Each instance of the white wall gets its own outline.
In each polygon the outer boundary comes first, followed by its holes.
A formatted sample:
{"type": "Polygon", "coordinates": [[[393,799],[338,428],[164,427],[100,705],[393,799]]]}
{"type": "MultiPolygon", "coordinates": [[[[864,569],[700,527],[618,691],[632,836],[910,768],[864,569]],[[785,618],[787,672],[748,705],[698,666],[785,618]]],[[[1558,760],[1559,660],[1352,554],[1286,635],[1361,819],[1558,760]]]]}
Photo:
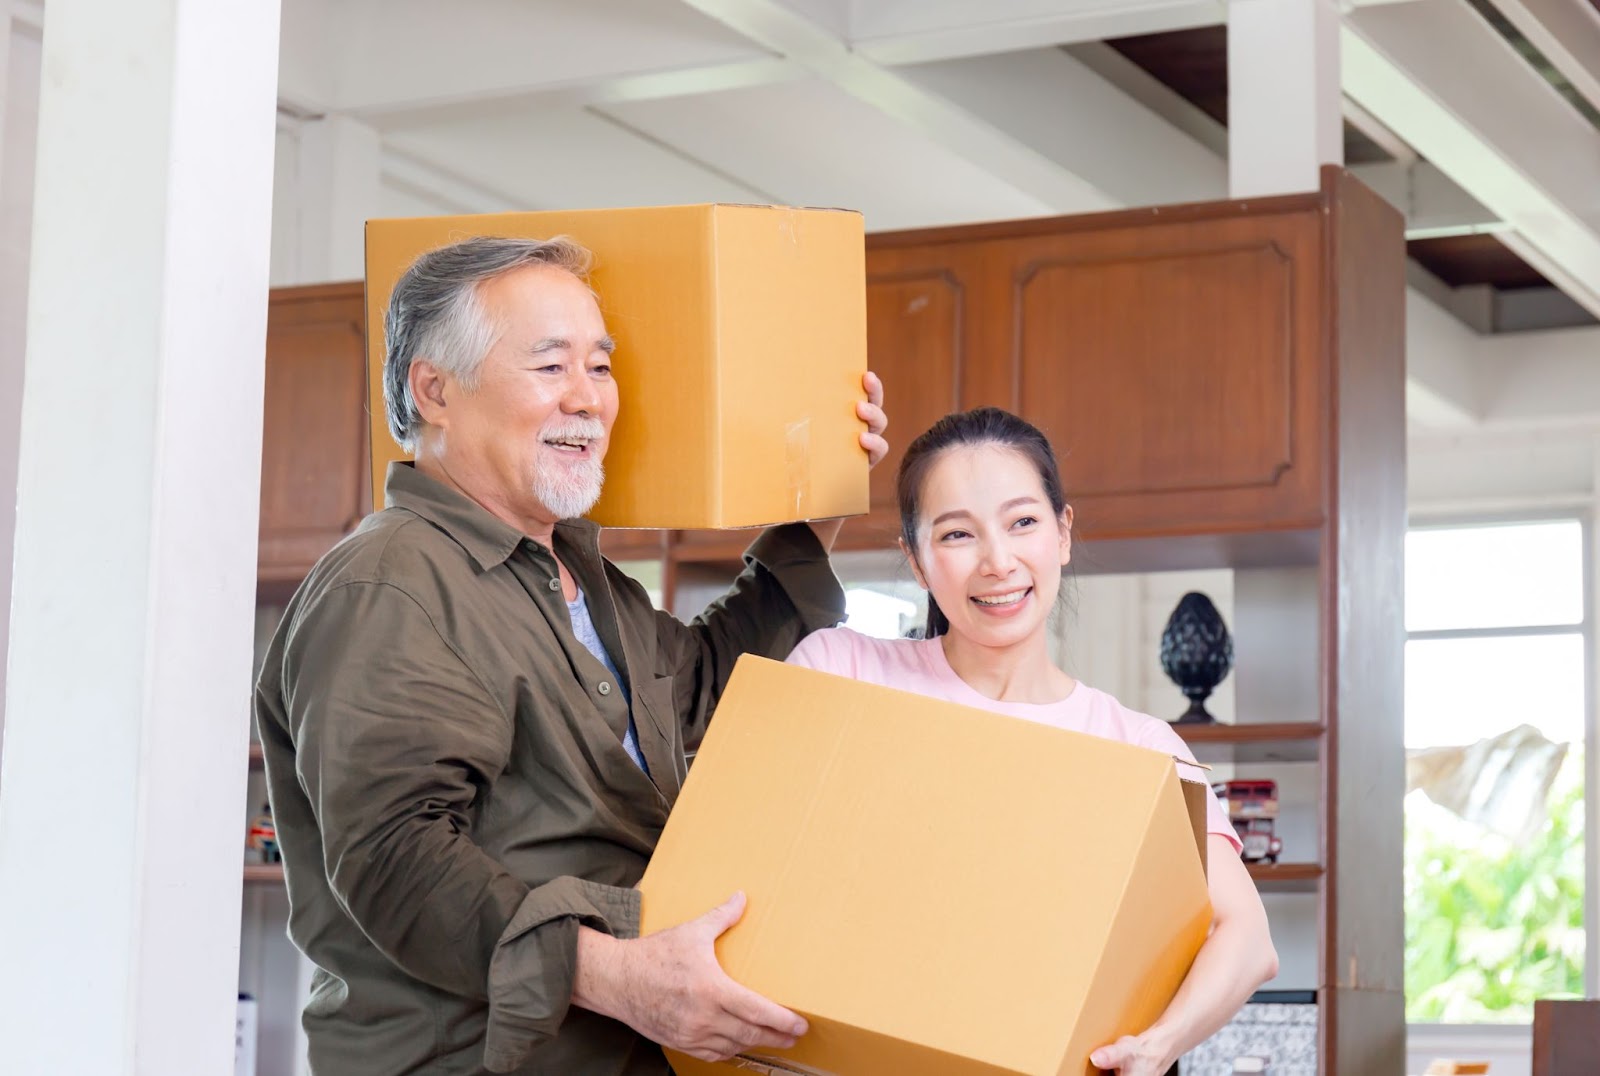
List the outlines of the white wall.
{"type": "MultiPolygon", "coordinates": [[[[21,404],[25,350],[29,252],[31,232],[42,36],[36,6],[18,2],[0,6],[0,117],[0,611],[10,608],[21,404]]],[[[0,751],[4,741],[5,662],[0,659],[0,751]]],[[[9,616],[0,616],[0,657],[8,650],[9,616]]]]}

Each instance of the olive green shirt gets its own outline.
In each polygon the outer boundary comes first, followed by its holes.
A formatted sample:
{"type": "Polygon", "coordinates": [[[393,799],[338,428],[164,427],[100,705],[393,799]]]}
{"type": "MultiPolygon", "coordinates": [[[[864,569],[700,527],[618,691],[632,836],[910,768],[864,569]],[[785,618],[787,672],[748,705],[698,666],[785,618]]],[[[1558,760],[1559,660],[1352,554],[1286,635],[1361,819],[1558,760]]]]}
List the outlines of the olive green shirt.
{"type": "Polygon", "coordinates": [[[731,590],[690,625],[653,609],[644,589],[600,556],[595,524],[565,521],[554,529],[555,551],[584,591],[597,630],[630,692],[573,635],[553,553],[478,505],[403,463],[387,473],[387,506],[321,559],[292,599],[267,654],[254,699],[273,812],[286,865],[291,936],[317,967],[304,1017],[313,1069],[327,1076],[421,1073],[638,1074],[667,1072],[660,1050],[620,1023],[570,1005],[579,924],[628,938],[638,932],[639,898],[635,890],[735,660],[743,651],[781,658],[808,632],[843,619],[843,594],[814,533],[803,524],[772,528],[756,539],[731,590]],[[629,699],[648,776],[624,750],[629,699]]]}

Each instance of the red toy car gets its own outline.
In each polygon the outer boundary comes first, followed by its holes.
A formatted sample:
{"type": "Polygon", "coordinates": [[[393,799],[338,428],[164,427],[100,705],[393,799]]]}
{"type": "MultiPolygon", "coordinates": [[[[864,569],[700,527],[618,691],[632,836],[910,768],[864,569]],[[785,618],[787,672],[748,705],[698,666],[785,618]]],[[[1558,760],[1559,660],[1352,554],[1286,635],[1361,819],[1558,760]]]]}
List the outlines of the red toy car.
{"type": "Polygon", "coordinates": [[[1242,857],[1246,862],[1263,861],[1275,863],[1282,850],[1282,841],[1274,833],[1275,821],[1278,811],[1276,781],[1262,779],[1219,781],[1212,786],[1243,845],[1242,857]]]}

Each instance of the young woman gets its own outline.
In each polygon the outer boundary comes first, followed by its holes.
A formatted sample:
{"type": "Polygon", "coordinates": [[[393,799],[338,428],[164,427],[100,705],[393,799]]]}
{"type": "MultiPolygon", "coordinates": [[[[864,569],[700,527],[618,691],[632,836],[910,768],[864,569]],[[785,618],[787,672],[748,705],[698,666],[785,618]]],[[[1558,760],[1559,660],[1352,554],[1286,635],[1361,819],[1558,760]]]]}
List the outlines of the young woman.
{"type": "MultiPolygon", "coordinates": [[[[919,640],[879,640],[841,628],[818,631],[803,641],[788,659],[792,663],[1156,750],[1193,761],[1187,747],[1165,722],[1127,709],[1114,698],[1077,681],[1051,661],[1047,625],[1071,551],[1072,510],[1065,501],[1054,453],[1041,431],[1007,411],[988,408],[947,416],[910,444],[897,478],[903,547],[917,581],[929,593],[926,637],[919,640]]],[[[1242,861],[1235,832],[1213,797],[1208,809],[1209,890],[1214,912],[1213,927],[1182,986],[1162,1016],[1151,1027],[1095,1050],[1092,1064],[1124,1076],[1162,1076],[1179,1057],[1221,1027],[1278,967],[1263,906],[1242,861]]]]}

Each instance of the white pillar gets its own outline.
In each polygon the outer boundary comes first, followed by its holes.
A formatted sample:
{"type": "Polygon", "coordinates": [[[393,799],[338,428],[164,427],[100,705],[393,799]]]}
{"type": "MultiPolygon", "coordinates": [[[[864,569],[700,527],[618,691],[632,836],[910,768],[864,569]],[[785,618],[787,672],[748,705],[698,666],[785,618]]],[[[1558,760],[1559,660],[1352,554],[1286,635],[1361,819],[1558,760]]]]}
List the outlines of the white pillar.
{"type": "Polygon", "coordinates": [[[210,1074],[232,1071],[257,522],[270,194],[280,4],[50,0],[45,29],[21,438],[4,777],[0,798],[0,1067],[15,1073],[210,1074]]]}
{"type": "MultiPolygon", "coordinates": [[[[26,333],[26,311],[40,77],[42,12],[32,0],[11,0],[10,4],[0,3],[0,611],[10,607],[20,419],[26,333]]],[[[4,662],[0,659],[0,753],[4,745],[4,662]]],[[[6,653],[9,630],[8,618],[0,615],[0,658],[6,653]]]]}
{"type": "Polygon", "coordinates": [[[299,129],[298,167],[295,195],[298,230],[298,269],[296,283],[322,283],[360,279],[364,274],[364,222],[379,214],[381,182],[381,139],[376,129],[348,117],[332,115],[304,123],[299,129]]]}
{"type": "Polygon", "coordinates": [[[1319,168],[1325,163],[1343,164],[1339,34],[1340,18],[1338,0],[1230,0],[1228,17],[1229,130],[1229,184],[1231,197],[1240,198],[1315,190],[1320,186],[1319,168]]]}

